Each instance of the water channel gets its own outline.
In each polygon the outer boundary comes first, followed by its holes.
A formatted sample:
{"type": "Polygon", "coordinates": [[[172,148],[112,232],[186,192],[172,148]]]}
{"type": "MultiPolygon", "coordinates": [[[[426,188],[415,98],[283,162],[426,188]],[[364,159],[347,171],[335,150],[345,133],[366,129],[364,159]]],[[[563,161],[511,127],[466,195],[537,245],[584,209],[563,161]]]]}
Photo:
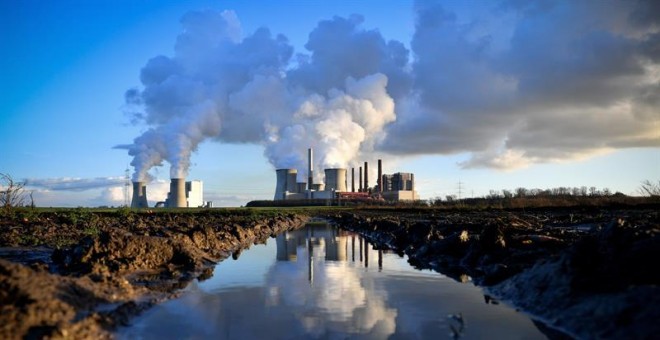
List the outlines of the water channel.
{"type": "Polygon", "coordinates": [[[281,234],[262,245],[255,245],[243,252],[237,260],[228,259],[218,264],[211,279],[200,282],[195,281],[187,287],[180,298],[155,306],[134,320],[131,326],[121,329],[116,336],[127,339],[285,339],[309,338],[340,339],[353,338],[376,339],[542,339],[546,338],[529,317],[505,305],[488,299],[482,290],[469,282],[459,283],[436,272],[415,270],[401,257],[391,252],[376,250],[358,235],[321,224],[311,224],[301,229],[281,234]]]}

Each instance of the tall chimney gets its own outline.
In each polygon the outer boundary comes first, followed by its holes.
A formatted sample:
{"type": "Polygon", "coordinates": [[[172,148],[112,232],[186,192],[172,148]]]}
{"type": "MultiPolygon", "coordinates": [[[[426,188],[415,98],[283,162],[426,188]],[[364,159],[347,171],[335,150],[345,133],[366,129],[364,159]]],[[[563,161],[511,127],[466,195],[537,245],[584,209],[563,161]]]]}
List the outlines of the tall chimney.
{"type": "Polygon", "coordinates": [[[309,148],[308,151],[308,189],[312,191],[313,185],[313,152],[312,148],[309,148]]]}
{"type": "Polygon", "coordinates": [[[364,188],[365,192],[368,192],[369,187],[368,180],[368,164],[365,160],[364,165],[364,188]]]}
{"type": "Polygon", "coordinates": [[[355,170],[353,166],[351,169],[351,176],[352,180],[351,189],[352,192],[355,192],[355,170]]]}
{"type": "Polygon", "coordinates": [[[359,192],[362,192],[363,190],[363,180],[362,171],[362,167],[359,167],[359,192]]]}
{"type": "Polygon", "coordinates": [[[380,159],[378,159],[378,177],[377,179],[378,191],[382,193],[383,191],[383,189],[382,184],[383,186],[382,179],[382,160],[380,159]]]}
{"type": "Polygon", "coordinates": [[[185,179],[181,178],[172,178],[170,185],[170,192],[168,202],[168,207],[187,207],[187,204],[185,188],[185,179]]]}
{"type": "Polygon", "coordinates": [[[146,185],[142,182],[133,182],[133,195],[131,204],[131,208],[147,208],[148,204],[146,194],[146,185]]]}

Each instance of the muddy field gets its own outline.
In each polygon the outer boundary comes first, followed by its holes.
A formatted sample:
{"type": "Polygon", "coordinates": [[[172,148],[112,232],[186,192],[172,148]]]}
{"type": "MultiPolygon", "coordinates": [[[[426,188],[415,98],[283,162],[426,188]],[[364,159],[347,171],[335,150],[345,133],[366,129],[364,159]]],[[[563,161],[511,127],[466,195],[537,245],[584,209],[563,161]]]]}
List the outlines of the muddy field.
{"type": "Polygon", "coordinates": [[[213,264],[229,256],[237,257],[241,250],[255,243],[260,243],[275,234],[302,226],[310,218],[305,214],[282,213],[270,211],[258,213],[251,210],[189,213],[161,213],[120,211],[116,212],[96,213],[81,209],[56,212],[32,213],[28,211],[5,216],[0,223],[0,339],[27,338],[112,338],[112,332],[118,325],[127,324],[130,318],[154,304],[176,296],[177,290],[184,287],[195,278],[202,280],[212,275],[213,264]]]}
{"type": "Polygon", "coordinates": [[[381,247],[395,250],[408,255],[410,263],[419,268],[431,268],[462,282],[471,281],[486,288],[493,297],[509,302],[551,327],[560,331],[556,337],[627,339],[651,339],[660,334],[660,273],[657,262],[660,257],[660,216],[657,207],[620,210],[589,207],[580,209],[550,209],[531,211],[493,211],[427,212],[413,211],[393,213],[386,210],[370,210],[337,213],[327,217],[342,227],[363,234],[381,247]]]}
{"type": "Polygon", "coordinates": [[[217,209],[192,212],[176,211],[94,211],[83,209],[44,211],[23,210],[0,217],[0,338],[111,338],[114,329],[153,304],[172,298],[194,278],[202,280],[211,276],[213,265],[226,257],[239,255],[241,250],[280,232],[300,227],[312,218],[323,218],[342,227],[363,234],[380,247],[407,254],[412,265],[421,268],[431,268],[457,280],[485,286],[493,297],[508,301],[560,332],[557,337],[568,335],[580,338],[651,338],[660,333],[660,271],[656,268],[660,254],[660,217],[656,206],[629,209],[602,208],[542,209],[530,211],[480,210],[376,209],[217,209]]]}

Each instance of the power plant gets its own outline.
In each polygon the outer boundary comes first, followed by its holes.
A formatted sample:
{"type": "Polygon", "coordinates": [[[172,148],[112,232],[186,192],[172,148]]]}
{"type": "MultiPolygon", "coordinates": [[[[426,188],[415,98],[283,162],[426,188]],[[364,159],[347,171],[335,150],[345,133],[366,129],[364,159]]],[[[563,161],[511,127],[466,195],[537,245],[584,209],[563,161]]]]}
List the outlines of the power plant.
{"type": "Polygon", "coordinates": [[[307,177],[308,183],[302,182],[297,182],[298,170],[289,168],[276,170],[276,184],[274,200],[328,200],[339,199],[362,200],[409,201],[419,200],[419,196],[414,188],[414,175],[410,173],[383,174],[382,160],[378,159],[378,172],[377,185],[369,188],[368,162],[364,162],[364,171],[359,167],[359,182],[357,192],[355,184],[355,168],[351,168],[351,183],[349,192],[348,177],[348,172],[346,168],[334,168],[324,169],[325,183],[313,183],[313,151],[310,147],[308,151],[308,162],[307,177]]]}
{"type": "MultiPolygon", "coordinates": [[[[349,187],[348,168],[330,168],[324,169],[324,183],[314,183],[313,149],[308,148],[308,163],[306,176],[307,182],[298,182],[298,170],[293,168],[277,169],[274,201],[306,201],[313,200],[324,201],[328,204],[335,200],[362,201],[414,201],[419,199],[414,183],[414,174],[399,172],[392,174],[383,174],[383,162],[379,158],[377,164],[377,175],[376,186],[369,187],[369,166],[367,161],[358,170],[358,183],[356,187],[356,169],[351,167],[349,187]]],[[[187,181],[183,178],[171,178],[169,185],[166,201],[157,202],[156,207],[180,208],[212,207],[212,202],[205,202],[203,198],[203,182],[198,180],[187,181]]],[[[145,182],[137,181],[133,183],[132,208],[148,208],[147,193],[147,187],[145,182]]]]}
{"type": "MultiPolygon", "coordinates": [[[[186,181],[181,178],[174,178],[170,180],[170,188],[165,201],[157,202],[156,207],[184,208],[187,207],[211,207],[213,203],[203,201],[203,182],[198,180],[186,181]]],[[[131,204],[131,208],[148,208],[146,183],[142,182],[133,182],[133,195],[131,204]]]]}

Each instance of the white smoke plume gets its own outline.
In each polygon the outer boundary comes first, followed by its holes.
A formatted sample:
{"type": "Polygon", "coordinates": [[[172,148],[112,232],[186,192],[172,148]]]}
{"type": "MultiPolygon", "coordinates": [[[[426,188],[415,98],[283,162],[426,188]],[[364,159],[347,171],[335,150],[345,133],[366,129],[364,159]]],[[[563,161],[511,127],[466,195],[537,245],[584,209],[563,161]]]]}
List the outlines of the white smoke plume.
{"type": "Polygon", "coordinates": [[[180,20],[184,30],[177,39],[173,56],[158,56],[149,60],[141,72],[142,88],[127,91],[126,100],[134,121],[145,124],[148,129],[129,145],[121,145],[133,156],[134,180],[147,180],[151,168],[169,163],[171,177],[186,177],[192,152],[204,141],[263,144],[265,156],[275,168],[306,168],[306,148],[316,148],[316,168],[357,166],[367,153],[410,155],[421,154],[469,154],[469,158],[459,165],[466,168],[483,167],[506,170],[538,163],[580,159],[622,148],[659,146],[660,24],[657,1],[558,1],[546,2],[505,1],[478,5],[471,18],[431,1],[414,3],[416,26],[410,45],[413,58],[403,43],[385,39],[378,30],[363,29],[360,15],[321,21],[310,34],[303,54],[296,54],[284,35],[274,35],[265,27],[244,36],[235,12],[200,11],[188,13],[180,20]]]}
{"type": "Polygon", "coordinates": [[[358,80],[349,77],[342,89],[332,89],[326,97],[315,94],[304,97],[290,117],[290,121],[280,126],[273,125],[268,129],[269,133],[265,143],[265,154],[272,164],[280,168],[290,168],[305,169],[307,162],[304,146],[313,147],[316,153],[315,164],[316,169],[346,167],[358,158],[361,153],[372,151],[375,144],[384,138],[384,127],[395,120],[394,101],[386,92],[387,78],[381,74],[375,74],[358,80]]]}
{"type": "MultiPolygon", "coordinates": [[[[256,143],[265,145],[265,154],[274,167],[304,167],[306,147],[315,147],[322,156],[317,165],[321,167],[345,167],[361,153],[373,150],[375,144],[383,138],[385,126],[395,120],[394,101],[388,93],[388,74],[398,79],[406,78],[401,69],[407,62],[407,52],[401,44],[387,43],[377,31],[366,31],[359,28],[362,18],[357,16],[350,19],[337,18],[322,22],[310,36],[309,48],[312,53],[307,62],[302,61],[292,70],[289,63],[294,50],[283,35],[273,37],[268,29],[260,28],[253,34],[242,38],[234,12],[205,11],[186,14],[182,19],[184,30],[177,40],[174,57],[159,56],[151,59],[141,71],[142,90],[132,89],[126,92],[126,102],[133,111],[133,120],[145,122],[150,128],[130,144],[116,147],[126,149],[133,158],[131,164],[135,169],[133,180],[149,180],[149,169],[169,162],[171,178],[186,177],[191,155],[205,139],[233,143],[256,143]],[[358,48],[372,60],[358,62],[348,55],[358,48]],[[329,50],[323,40],[330,38],[346,42],[329,50]]],[[[399,94],[404,91],[400,80],[395,87],[399,94]]]]}

